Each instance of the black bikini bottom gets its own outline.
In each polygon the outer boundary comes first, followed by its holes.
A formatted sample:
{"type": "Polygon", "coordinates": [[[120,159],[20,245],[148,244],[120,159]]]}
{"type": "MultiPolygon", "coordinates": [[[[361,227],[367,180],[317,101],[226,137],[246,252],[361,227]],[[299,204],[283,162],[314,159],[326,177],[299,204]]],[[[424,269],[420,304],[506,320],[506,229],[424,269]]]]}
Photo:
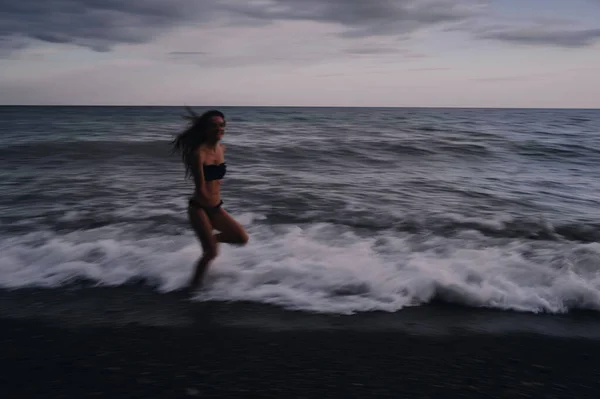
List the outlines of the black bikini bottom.
{"type": "Polygon", "coordinates": [[[221,200],[217,205],[213,206],[204,206],[199,203],[194,199],[189,199],[189,203],[188,201],[189,206],[195,208],[204,210],[209,217],[210,217],[216,214],[222,206],[223,205],[223,201],[221,200]]]}

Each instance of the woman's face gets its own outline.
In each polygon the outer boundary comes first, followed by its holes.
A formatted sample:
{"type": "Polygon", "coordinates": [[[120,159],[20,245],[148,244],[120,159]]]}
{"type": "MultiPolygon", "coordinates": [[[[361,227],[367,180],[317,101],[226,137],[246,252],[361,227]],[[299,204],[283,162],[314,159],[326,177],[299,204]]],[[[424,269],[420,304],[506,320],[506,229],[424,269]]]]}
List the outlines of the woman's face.
{"type": "Polygon", "coordinates": [[[210,138],[217,142],[223,138],[225,130],[226,122],[222,117],[218,116],[213,116],[210,120],[208,128],[208,134],[210,138]]]}

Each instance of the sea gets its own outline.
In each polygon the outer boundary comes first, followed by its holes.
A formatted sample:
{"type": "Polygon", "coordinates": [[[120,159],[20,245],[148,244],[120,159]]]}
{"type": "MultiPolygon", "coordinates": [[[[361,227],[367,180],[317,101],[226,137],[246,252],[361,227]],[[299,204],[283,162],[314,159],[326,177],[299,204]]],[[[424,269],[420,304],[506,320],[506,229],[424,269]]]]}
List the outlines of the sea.
{"type": "MultiPolygon", "coordinates": [[[[472,311],[484,309],[539,315],[600,311],[600,110],[516,109],[216,107],[225,113],[228,124],[224,139],[228,172],[221,186],[225,209],[247,229],[251,240],[244,247],[221,245],[220,254],[209,270],[203,291],[187,293],[182,300],[194,303],[244,303],[268,305],[286,311],[338,315],[366,313],[399,313],[440,303],[472,311]]],[[[0,106],[0,292],[42,292],[46,299],[75,291],[80,299],[100,288],[118,302],[142,292],[155,304],[186,287],[202,250],[187,221],[186,206],[194,184],[185,178],[180,155],[172,153],[171,141],[186,125],[184,107],[0,106]]],[[[212,107],[192,107],[199,113],[212,107]]]]}

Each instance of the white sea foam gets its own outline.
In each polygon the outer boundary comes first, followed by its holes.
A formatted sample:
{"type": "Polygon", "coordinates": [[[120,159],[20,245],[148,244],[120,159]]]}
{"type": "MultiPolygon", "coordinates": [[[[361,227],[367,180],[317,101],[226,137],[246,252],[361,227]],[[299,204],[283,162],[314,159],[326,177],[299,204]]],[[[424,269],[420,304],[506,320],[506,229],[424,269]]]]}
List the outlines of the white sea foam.
{"type": "MultiPolygon", "coordinates": [[[[301,226],[285,225],[275,226],[256,223],[262,217],[248,214],[240,217],[251,233],[251,242],[243,248],[221,245],[221,254],[210,270],[205,291],[196,295],[193,300],[251,301],[274,304],[291,309],[344,314],[369,311],[394,311],[429,302],[435,298],[467,305],[532,312],[566,312],[574,308],[600,309],[600,273],[595,272],[600,264],[600,245],[516,240],[491,240],[474,232],[455,238],[386,233],[371,237],[361,237],[345,227],[323,224],[301,226]]],[[[101,285],[117,286],[138,278],[148,278],[161,293],[177,289],[187,283],[200,250],[192,234],[138,239],[114,227],[60,234],[40,232],[0,239],[0,288],[59,287],[79,278],[89,279],[101,285]]]]}

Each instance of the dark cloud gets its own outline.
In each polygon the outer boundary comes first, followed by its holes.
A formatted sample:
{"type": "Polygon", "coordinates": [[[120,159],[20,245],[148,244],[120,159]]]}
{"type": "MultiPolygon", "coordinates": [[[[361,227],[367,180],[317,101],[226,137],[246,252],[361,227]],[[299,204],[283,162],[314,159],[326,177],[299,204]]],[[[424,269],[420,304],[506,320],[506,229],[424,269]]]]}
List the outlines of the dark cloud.
{"type": "Polygon", "coordinates": [[[475,15],[480,4],[478,0],[332,0],[272,0],[271,2],[249,3],[245,5],[237,4],[227,7],[228,10],[251,18],[267,20],[307,20],[341,24],[346,28],[343,36],[358,37],[375,35],[406,34],[422,27],[439,24],[460,22],[475,15]]]}
{"type": "MultiPolygon", "coordinates": [[[[558,26],[548,22],[525,29],[505,26],[495,27],[475,28],[473,22],[484,0],[222,0],[0,0],[0,57],[23,48],[32,41],[83,46],[98,51],[110,51],[114,45],[124,43],[145,43],[174,28],[184,25],[198,26],[211,20],[233,24],[265,25],[274,21],[293,20],[313,21],[337,24],[343,28],[340,34],[345,37],[359,37],[383,35],[405,36],[421,28],[439,25],[448,31],[457,30],[471,32],[475,38],[524,45],[546,45],[566,47],[582,47],[590,45],[600,38],[600,29],[569,29],[564,25],[571,21],[564,19],[554,21],[558,26]]],[[[394,49],[348,49],[345,53],[357,55],[392,54],[394,49]]],[[[180,57],[202,55],[198,52],[175,51],[169,55],[180,57]]]]}
{"type": "Polygon", "coordinates": [[[480,39],[486,39],[524,45],[543,45],[574,48],[579,47],[585,47],[594,44],[596,40],[600,39],[600,29],[591,29],[571,30],[563,29],[531,28],[527,29],[519,28],[504,28],[477,32],[476,37],[480,39]]]}
{"type": "Polygon", "coordinates": [[[0,45],[6,49],[9,43],[17,42],[22,43],[29,39],[52,43],[70,43],[87,47],[97,51],[108,51],[116,43],[142,43],[150,40],[156,35],[175,26],[192,20],[201,21],[203,16],[201,12],[203,2],[188,0],[170,0],[166,2],[154,0],[130,0],[124,1],[106,0],[0,0],[0,40],[0,45]]]}
{"type": "Polygon", "coordinates": [[[53,43],[69,43],[87,47],[97,51],[109,51],[113,45],[121,43],[144,43],[176,26],[222,20],[232,23],[268,23],[279,20],[305,20],[335,23],[345,28],[343,35],[350,37],[376,35],[402,35],[427,26],[460,22],[473,16],[480,0],[281,0],[249,1],[227,0],[171,0],[167,1],[151,0],[0,0],[0,47],[7,49],[15,43],[33,39],[53,43]]]}

